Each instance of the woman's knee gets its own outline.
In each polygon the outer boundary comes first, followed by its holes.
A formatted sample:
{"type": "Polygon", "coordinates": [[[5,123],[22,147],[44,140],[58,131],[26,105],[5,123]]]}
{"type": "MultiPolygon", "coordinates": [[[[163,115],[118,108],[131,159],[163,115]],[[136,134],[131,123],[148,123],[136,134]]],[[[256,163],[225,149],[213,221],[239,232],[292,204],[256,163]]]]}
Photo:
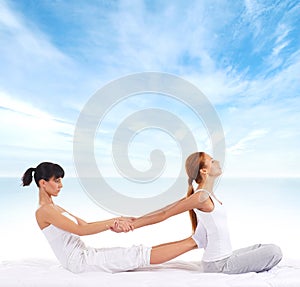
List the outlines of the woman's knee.
{"type": "Polygon", "coordinates": [[[272,244],[273,251],[275,256],[278,260],[279,261],[281,260],[283,255],[282,252],[281,248],[278,246],[274,244],[272,244]]]}
{"type": "Polygon", "coordinates": [[[267,247],[268,247],[270,256],[272,257],[275,264],[276,264],[280,261],[281,261],[283,255],[280,247],[274,244],[268,244],[267,247]]]}

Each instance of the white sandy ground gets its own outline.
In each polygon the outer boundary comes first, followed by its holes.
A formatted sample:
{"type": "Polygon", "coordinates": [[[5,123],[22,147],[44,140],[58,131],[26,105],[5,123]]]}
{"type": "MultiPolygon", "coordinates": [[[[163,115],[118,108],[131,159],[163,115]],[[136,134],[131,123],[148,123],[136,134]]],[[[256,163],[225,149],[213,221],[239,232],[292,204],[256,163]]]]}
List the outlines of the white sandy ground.
{"type": "MultiPolygon", "coordinates": [[[[276,226],[269,226],[267,233],[264,224],[252,226],[254,218],[249,226],[232,226],[232,238],[234,249],[256,243],[267,243],[271,242],[280,245],[283,251],[284,257],[278,266],[268,272],[258,273],[250,273],[238,275],[214,274],[206,274],[202,272],[201,264],[202,250],[193,250],[167,263],[146,268],[135,271],[112,274],[100,272],[92,272],[80,274],[74,274],[64,269],[60,266],[41,231],[37,227],[34,221],[18,225],[18,230],[3,230],[6,235],[1,238],[0,271],[0,286],[6,287],[31,286],[102,286],[155,287],[159,286],[164,287],[181,286],[179,287],[202,286],[220,287],[224,286],[247,287],[300,287],[300,263],[298,243],[298,232],[293,238],[291,233],[282,233],[283,229],[277,227],[285,226],[276,219],[276,226]]],[[[182,214],[157,225],[145,227],[126,234],[116,234],[108,231],[102,234],[87,236],[82,238],[88,245],[96,247],[125,246],[142,243],[150,246],[174,240],[182,239],[190,234],[190,227],[187,215],[182,214]]],[[[236,222],[237,223],[244,219],[240,216],[236,222]]]]}
{"type": "Polygon", "coordinates": [[[249,273],[236,275],[216,274],[208,274],[202,272],[201,262],[176,260],[170,262],[141,269],[135,271],[118,273],[113,274],[102,272],[90,272],[79,274],[74,274],[61,267],[55,260],[29,259],[16,261],[5,261],[0,264],[0,286],[10,287],[27,286],[67,286],[71,287],[76,286],[103,286],[154,287],[173,287],[177,286],[184,287],[200,286],[209,287],[226,287],[230,286],[239,287],[296,287],[300,287],[300,261],[287,260],[283,260],[279,265],[268,272],[256,273],[249,273]]]}

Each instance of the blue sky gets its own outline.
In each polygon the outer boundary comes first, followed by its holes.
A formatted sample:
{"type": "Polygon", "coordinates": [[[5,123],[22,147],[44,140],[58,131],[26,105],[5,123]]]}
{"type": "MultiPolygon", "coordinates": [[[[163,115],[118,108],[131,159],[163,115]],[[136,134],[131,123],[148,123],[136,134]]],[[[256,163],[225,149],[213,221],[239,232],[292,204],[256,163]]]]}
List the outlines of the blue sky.
{"type": "MultiPolygon", "coordinates": [[[[133,73],[149,71],[166,72],[182,77],[198,87],[214,106],[222,122],[226,141],[226,163],[223,176],[299,176],[300,140],[299,122],[300,118],[300,1],[161,1],[8,1],[0,0],[0,99],[1,167],[0,176],[20,176],[26,168],[47,160],[62,163],[70,177],[76,174],[73,162],[73,134],[77,119],[84,105],[97,90],[113,80],[133,73]]],[[[148,106],[165,107],[166,103],[162,99],[140,96],[137,101],[129,100],[124,102],[107,116],[105,129],[117,126],[116,117],[122,110],[124,117],[134,111],[148,106]]],[[[149,138],[170,152],[170,160],[178,160],[178,148],[167,139],[161,140],[162,134],[154,141],[155,133],[151,133],[137,140],[140,145],[130,154],[138,167],[148,168],[142,153],[149,152],[149,146],[145,145],[149,138]]],[[[202,135],[203,130],[186,109],[173,102],[173,106],[198,134],[199,146],[209,150],[209,142],[202,135]]],[[[102,134],[98,140],[98,148],[107,152],[102,162],[106,163],[110,154],[109,139],[111,135],[102,134]]]]}

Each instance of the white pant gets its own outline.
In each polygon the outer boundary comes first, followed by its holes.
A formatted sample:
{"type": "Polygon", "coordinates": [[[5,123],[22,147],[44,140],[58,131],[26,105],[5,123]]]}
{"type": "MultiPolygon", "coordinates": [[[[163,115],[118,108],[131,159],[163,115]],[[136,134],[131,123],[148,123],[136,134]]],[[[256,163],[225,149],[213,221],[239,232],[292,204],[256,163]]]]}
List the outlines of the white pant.
{"type": "Polygon", "coordinates": [[[132,270],[150,265],[150,258],[151,248],[140,245],[138,246],[134,246],[127,248],[118,247],[110,248],[88,248],[77,253],[72,255],[70,259],[66,268],[71,271],[75,273],[91,271],[103,271],[112,273],[132,270]]]}
{"type": "Polygon", "coordinates": [[[218,261],[208,262],[203,262],[204,272],[211,273],[218,273],[237,274],[249,272],[260,272],[269,270],[279,263],[282,257],[281,249],[277,246],[273,244],[257,244],[252,246],[240,249],[234,251],[232,255],[224,259],[218,261]]]}

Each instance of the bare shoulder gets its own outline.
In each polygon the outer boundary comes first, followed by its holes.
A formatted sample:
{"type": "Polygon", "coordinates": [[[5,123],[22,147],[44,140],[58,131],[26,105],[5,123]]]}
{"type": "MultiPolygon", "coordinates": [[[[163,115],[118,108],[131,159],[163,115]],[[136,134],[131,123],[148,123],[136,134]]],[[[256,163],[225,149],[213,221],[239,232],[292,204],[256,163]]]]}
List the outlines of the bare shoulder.
{"type": "Polygon", "coordinates": [[[50,225],[47,219],[49,213],[56,212],[57,209],[56,208],[54,204],[43,204],[45,205],[41,205],[36,211],[35,214],[37,222],[40,228],[42,229],[50,225]]]}
{"type": "Polygon", "coordinates": [[[194,198],[197,203],[197,208],[202,211],[205,212],[209,212],[213,211],[214,207],[214,204],[210,197],[208,193],[203,191],[199,191],[194,194],[193,193],[194,198]]]}
{"type": "Polygon", "coordinates": [[[44,204],[40,206],[36,211],[36,215],[39,215],[40,216],[49,212],[50,211],[52,211],[57,208],[55,206],[54,204],[44,204]]]}

